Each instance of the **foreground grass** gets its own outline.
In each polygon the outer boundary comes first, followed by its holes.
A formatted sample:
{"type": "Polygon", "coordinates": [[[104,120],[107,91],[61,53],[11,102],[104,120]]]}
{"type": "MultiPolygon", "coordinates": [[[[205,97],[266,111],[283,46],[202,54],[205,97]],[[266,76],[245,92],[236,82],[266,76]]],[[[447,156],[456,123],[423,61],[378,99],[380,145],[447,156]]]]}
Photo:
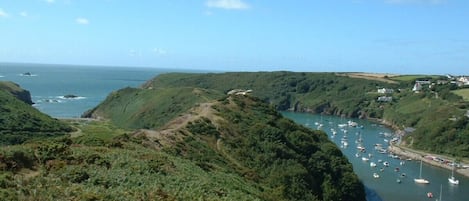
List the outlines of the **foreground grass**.
{"type": "Polygon", "coordinates": [[[465,88],[467,89],[462,89],[451,91],[457,95],[461,96],[461,98],[462,96],[464,101],[469,101],[469,88],[465,88]]]}
{"type": "Polygon", "coordinates": [[[149,148],[142,146],[142,139],[133,138],[119,130],[115,130],[108,125],[97,122],[87,124],[74,125],[82,129],[82,134],[75,138],[65,137],[44,141],[37,141],[22,145],[4,147],[0,148],[0,197],[5,200],[257,200],[261,191],[252,184],[235,174],[223,169],[216,171],[207,172],[191,161],[149,148]]]}

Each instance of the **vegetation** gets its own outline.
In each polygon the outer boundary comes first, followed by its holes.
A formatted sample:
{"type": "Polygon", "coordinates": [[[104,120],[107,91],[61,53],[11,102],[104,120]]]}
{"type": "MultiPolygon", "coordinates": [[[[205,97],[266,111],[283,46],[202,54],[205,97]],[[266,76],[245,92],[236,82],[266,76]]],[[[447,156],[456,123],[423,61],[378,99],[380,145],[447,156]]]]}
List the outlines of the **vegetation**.
{"type": "Polygon", "coordinates": [[[466,89],[462,89],[451,91],[454,93],[459,96],[461,96],[464,100],[465,101],[469,101],[469,88],[464,88],[466,89]]]}
{"type": "Polygon", "coordinates": [[[186,88],[161,88],[154,90],[147,90],[131,88],[125,88],[111,94],[96,108],[84,114],[84,117],[89,117],[109,119],[116,125],[126,128],[157,128],[165,124],[179,115],[186,112],[197,104],[202,102],[206,102],[224,96],[221,92],[203,89],[186,88]]]}
{"type": "Polygon", "coordinates": [[[405,145],[418,149],[462,157],[469,157],[469,142],[466,138],[468,131],[467,125],[463,119],[469,108],[469,103],[463,99],[466,89],[458,90],[457,85],[449,83],[446,77],[438,76],[412,75],[381,77],[375,79],[369,75],[365,75],[354,73],[304,73],[282,72],[260,72],[256,73],[189,74],[174,73],[161,75],[146,83],[142,88],[188,87],[193,86],[226,92],[232,89],[253,89],[252,94],[273,105],[279,110],[288,110],[336,115],[360,118],[382,119],[397,129],[403,129],[410,127],[417,129],[411,134],[406,136],[405,145]],[[424,85],[420,93],[415,93],[411,90],[416,80],[424,80],[436,83],[441,80],[443,84],[424,85]],[[377,88],[390,88],[395,90],[392,94],[377,94],[377,88]],[[390,96],[394,99],[389,102],[381,102],[376,99],[381,96],[390,96]],[[454,124],[448,122],[458,122],[459,128],[447,127],[454,124]]]}
{"type": "MultiPolygon", "coordinates": [[[[3,87],[0,87],[0,145],[11,144],[19,144],[31,139],[41,138],[50,136],[61,135],[72,131],[72,128],[66,124],[50,117],[37,110],[30,105],[14,96],[14,92],[10,91],[3,87]]],[[[7,84],[10,86],[16,86],[18,85],[7,84]]],[[[5,86],[1,82],[0,86],[5,86]]]]}
{"type": "Polygon", "coordinates": [[[175,119],[184,119],[188,116],[193,117],[181,122],[171,133],[161,134],[145,134],[146,130],[138,131],[129,131],[116,127],[111,122],[91,121],[69,121],[78,130],[71,135],[34,141],[21,145],[0,148],[0,193],[3,199],[10,200],[198,200],[365,200],[363,185],[353,172],[352,167],[334,144],[328,140],[324,133],[299,126],[284,118],[270,106],[253,97],[232,96],[222,98],[209,104],[196,105],[188,114],[181,115],[175,119]],[[171,144],[161,144],[166,140],[171,144]]]}

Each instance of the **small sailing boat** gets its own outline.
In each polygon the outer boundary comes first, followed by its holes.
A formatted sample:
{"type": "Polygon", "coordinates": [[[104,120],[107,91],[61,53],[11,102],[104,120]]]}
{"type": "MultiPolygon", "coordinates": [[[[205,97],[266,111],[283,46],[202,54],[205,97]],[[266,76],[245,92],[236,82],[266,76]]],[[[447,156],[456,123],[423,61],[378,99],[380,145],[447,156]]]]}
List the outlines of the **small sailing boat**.
{"type": "Polygon", "coordinates": [[[379,178],[380,177],[379,174],[375,173],[373,173],[373,177],[375,178],[379,178]]]}
{"type": "Polygon", "coordinates": [[[431,183],[427,180],[423,178],[422,178],[421,174],[422,176],[422,161],[421,159],[420,168],[419,178],[415,178],[414,181],[415,183],[424,184],[428,184],[431,183]]]}
{"type": "Polygon", "coordinates": [[[454,174],[455,164],[453,161],[453,165],[451,177],[448,178],[449,183],[456,185],[460,184],[459,183],[459,180],[454,177],[454,174]]]}

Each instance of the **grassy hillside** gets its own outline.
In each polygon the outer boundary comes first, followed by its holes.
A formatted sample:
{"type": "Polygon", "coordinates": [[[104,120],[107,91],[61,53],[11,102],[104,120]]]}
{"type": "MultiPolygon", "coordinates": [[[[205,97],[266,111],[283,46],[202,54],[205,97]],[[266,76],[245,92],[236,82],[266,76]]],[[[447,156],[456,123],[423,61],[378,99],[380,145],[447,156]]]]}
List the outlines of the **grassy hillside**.
{"type": "Polygon", "coordinates": [[[0,83],[0,144],[18,144],[30,139],[64,134],[72,130],[70,126],[60,121],[42,113],[30,105],[14,96],[14,93],[8,89],[14,89],[18,91],[23,91],[15,88],[18,86],[10,83],[3,85],[5,83],[0,83]],[[11,86],[17,86],[12,88],[11,86]]]}
{"type": "Polygon", "coordinates": [[[465,89],[454,90],[453,93],[455,93],[457,95],[462,97],[465,101],[469,101],[469,88],[465,88],[465,89]]]}
{"type": "Polygon", "coordinates": [[[463,99],[460,95],[464,96],[464,90],[457,90],[457,86],[453,84],[439,84],[430,86],[425,84],[420,94],[411,91],[416,80],[427,80],[435,83],[446,77],[436,76],[415,75],[401,76],[382,76],[377,78],[355,73],[304,73],[282,72],[260,72],[258,73],[232,73],[210,74],[185,74],[177,73],[160,75],[145,84],[142,88],[186,87],[193,86],[226,92],[237,88],[253,90],[253,95],[273,104],[280,110],[289,110],[347,116],[352,117],[384,119],[399,129],[410,127],[416,128],[416,131],[405,138],[406,145],[418,149],[462,157],[469,157],[469,141],[467,137],[469,130],[465,115],[469,107],[469,103],[463,99]],[[380,102],[376,99],[384,94],[377,94],[377,89],[384,87],[394,89],[394,93],[386,95],[394,99],[390,102],[380,102]],[[452,125],[458,125],[455,127],[447,127],[452,125]]]}
{"type": "Polygon", "coordinates": [[[282,72],[261,72],[257,73],[233,73],[211,74],[183,74],[179,73],[165,74],[158,76],[144,85],[143,88],[186,87],[190,86],[217,90],[226,92],[232,89],[253,89],[253,95],[273,104],[280,110],[285,110],[289,109],[297,111],[305,111],[354,117],[358,117],[366,114],[360,112],[366,112],[370,115],[378,115],[379,111],[374,111],[373,102],[380,95],[375,93],[378,87],[396,87],[399,85],[381,81],[348,77],[343,74],[337,75],[334,73],[304,73],[282,72]]]}
{"type": "Polygon", "coordinates": [[[28,104],[33,104],[33,101],[32,103],[30,92],[26,90],[21,88],[18,84],[12,82],[6,81],[0,81],[0,90],[3,91],[7,92],[11,94],[20,100],[28,104]]]}
{"type": "Polygon", "coordinates": [[[70,137],[64,137],[42,142],[34,142],[19,146],[4,147],[0,149],[0,194],[4,199],[13,200],[199,200],[365,200],[363,185],[352,171],[352,167],[334,144],[328,140],[324,133],[299,126],[284,118],[270,106],[253,97],[232,96],[197,104],[191,109],[168,122],[158,130],[144,130],[131,131],[123,130],[109,122],[92,121],[72,122],[79,130],[70,137]]]}
{"type": "Polygon", "coordinates": [[[205,102],[222,97],[223,93],[217,91],[204,89],[198,89],[186,87],[179,88],[159,88],[154,90],[148,89],[126,88],[112,93],[99,106],[83,115],[89,117],[109,119],[115,124],[127,128],[156,128],[161,126],[194,106],[198,103],[205,102]]]}

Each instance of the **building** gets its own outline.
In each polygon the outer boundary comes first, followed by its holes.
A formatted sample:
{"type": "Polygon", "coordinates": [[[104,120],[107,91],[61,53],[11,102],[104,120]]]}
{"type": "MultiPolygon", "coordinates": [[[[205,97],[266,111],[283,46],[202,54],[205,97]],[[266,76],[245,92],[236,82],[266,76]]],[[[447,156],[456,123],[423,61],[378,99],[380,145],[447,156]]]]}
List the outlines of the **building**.
{"type": "Polygon", "coordinates": [[[412,91],[417,93],[421,91],[422,89],[422,85],[418,82],[416,82],[413,87],[412,90],[412,91]]]}
{"type": "Polygon", "coordinates": [[[377,98],[377,101],[382,102],[392,102],[392,97],[386,96],[381,96],[377,98]]]}
{"type": "Polygon", "coordinates": [[[394,90],[393,89],[381,88],[382,89],[378,89],[377,92],[381,94],[390,94],[394,92],[394,90]]]}

